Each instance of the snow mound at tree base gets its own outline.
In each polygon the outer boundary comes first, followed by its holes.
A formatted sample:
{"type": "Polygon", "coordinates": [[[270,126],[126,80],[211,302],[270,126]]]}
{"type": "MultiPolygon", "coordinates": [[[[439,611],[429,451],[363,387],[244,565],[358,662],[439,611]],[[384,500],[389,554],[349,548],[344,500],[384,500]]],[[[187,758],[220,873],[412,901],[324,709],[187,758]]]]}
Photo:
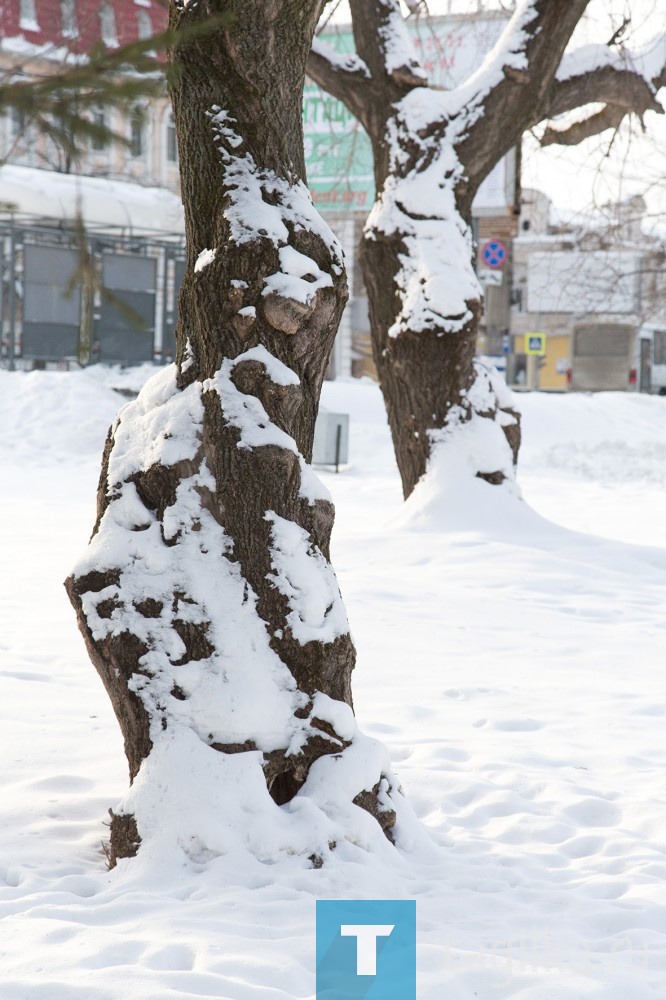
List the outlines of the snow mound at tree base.
{"type": "Polygon", "coordinates": [[[487,530],[497,526],[532,520],[534,524],[541,519],[522,502],[520,489],[515,480],[512,452],[498,416],[504,412],[498,409],[485,416],[475,408],[467,420],[453,408],[447,427],[431,432],[432,448],[427,470],[393,521],[395,527],[426,531],[464,531],[487,530]],[[491,483],[482,477],[493,475],[502,479],[497,483],[491,483]]]}
{"type": "Polygon", "coordinates": [[[304,869],[331,863],[348,843],[357,854],[373,854],[391,866],[399,851],[413,852],[417,843],[427,850],[428,842],[404,797],[383,778],[379,794],[380,806],[398,813],[393,833],[398,850],[388,842],[375,818],[352,802],[359,789],[372,787],[378,774],[391,775],[388,754],[381,743],[356,731],[352,745],[339,755],[322,757],[313,765],[306,783],[289,803],[278,806],[268,794],[259,750],[225,755],[205,745],[192,731],[182,730],[164,736],[144,762],[138,776],[122,804],[123,813],[134,815],[144,840],[136,858],[122,863],[132,878],[140,878],[165,866],[179,867],[190,862],[198,869],[213,861],[235,875],[256,860],[263,865],[286,865],[304,869]]]}

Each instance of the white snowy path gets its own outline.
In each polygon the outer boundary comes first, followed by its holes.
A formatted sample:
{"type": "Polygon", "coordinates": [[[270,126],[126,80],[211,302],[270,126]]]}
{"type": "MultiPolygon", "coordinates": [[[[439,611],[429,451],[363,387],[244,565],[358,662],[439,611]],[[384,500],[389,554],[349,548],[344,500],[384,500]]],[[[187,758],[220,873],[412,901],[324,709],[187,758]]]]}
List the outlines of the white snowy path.
{"type": "Polygon", "coordinates": [[[325,386],[324,405],[352,413],[352,465],[339,476],[323,473],[338,507],[333,554],[358,649],[354,688],[360,727],[387,744],[402,783],[436,849],[402,855],[388,868],[386,856],[310,870],[295,858],[252,862],[232,873],[222,860],[149,870],[137,859],[108,874],[100,848],[106,812],[126,791],[126,767],[119,732],[103,689],[86,655],[61,583],[91,530],[99,456],[108,424],[122,400],[106,387],[104,373],[0,375],[0,754],[0,1000],[189,1000],[203,997],[248,1000],[303,1000],[314,997],[314,911],[316,898],[417,898],[419,1000],[589,1000],[653,1000],[666,997],[666,628],[666,399],[610,394],[594,396],[521,395],[525,429],[521,486],[531,506],[501,502],[485,508],[467,502],[437,519],[405,519],[378,389],[367,384],[339,383],[325,386]]]}

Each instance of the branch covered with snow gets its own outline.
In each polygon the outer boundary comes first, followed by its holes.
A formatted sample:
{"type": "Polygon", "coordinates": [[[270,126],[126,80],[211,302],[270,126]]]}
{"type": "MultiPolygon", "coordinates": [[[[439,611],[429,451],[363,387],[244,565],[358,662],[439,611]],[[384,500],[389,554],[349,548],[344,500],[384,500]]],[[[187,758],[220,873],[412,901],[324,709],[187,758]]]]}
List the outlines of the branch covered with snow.
{"type": "Polygon", "coordinates": [[[350,79],[363,82],[370,79],[370,73],[364,62],[356,53],[344,54],[338,53],[329,45],[316,36],[313,40],[310,54],[316,59],[324,61],[333,73],[345,74],[350,79]]]}
{"type": "Polygon", "coordinates": [[[461,112],[466,117],[468,126],[457,146],[458,154],[470,181],[470,188],[474,190],[504,154],[519,142],[522,134],[542,106],[574,30],[590,0],[521,0],[501,36],[478,70],[454,92],[461,112]],[[490,122],[501,122],[502,128],[492,128],[490,122]]]}
{"type": "Polygon", "coordinates": [[[354,34],[357,51],[368,67],[373,78],[383,87],[389,85],[395,88],[396,94],[410,88],[427,84],[427,76],[418,61],[398,0],[350,0],[354,34]]]}
{"type": "Polygon", "coordinates": [[[549,125],[540,140],[542,147],[553,144],[574,145],[609,128],[617,128],[628,114],[635,114],[642,119],[648,110],[662,115],[666,109],[658,97],[658,90],[666,84],[666,34],[654,40],[650,46],[633,53],[624,49],[617,51],[603,45],[587,45],[565,56],[558,71],[550,99],[543,108],[539,119],[554,118],[590,104],[602,104],[603,107],[582,120],[563,127],[549,125]]]}
{"type": "Polygon", "coordinates": [[[355,54],[341,55],[319,38],[315,38],[308,58],[307,71],[310,78],[331,95],[344,103],[359,120],[363,121],[364,111],[370,99],[370,90],[371,74],[362,59],[355,54]]]}
{"type": "Polygon", "coordinates": [[[390,77],[397,83],[412,86],[421,85],[427,81],[426,74],[417,61],[412,44],[399,4],[396,0],[384,0],[378,6],[381,18],[378,27],[378,34],[384,57],[385,68],[390,77]]]}

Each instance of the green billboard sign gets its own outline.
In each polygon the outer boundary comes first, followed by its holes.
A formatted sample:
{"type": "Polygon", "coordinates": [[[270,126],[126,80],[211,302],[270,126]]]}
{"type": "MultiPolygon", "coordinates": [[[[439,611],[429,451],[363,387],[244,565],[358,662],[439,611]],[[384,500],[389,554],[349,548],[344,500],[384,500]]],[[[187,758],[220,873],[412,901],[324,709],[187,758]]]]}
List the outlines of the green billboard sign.
{"type": "MultiPolygon", "coordinates": [[[[364,129],[341,102],[331,97],[314,84],[306,81],[303,110],[305,154],[309,187],[316,207],[324,214],[344,214],[354,210],[370,210],[374,197],[374,181],[372,147],[364,129]]],[[[506,22],[506,15],[499,12],[486,12],[480,15],[421,18],[411,19],[407,22],[417,55],[433,84],[449,88],[459,83],[480,64],[484,56],[493,46],[506,22]]],[[[353,36],[349,25],[326,29],[320,38],[342,55],[355,52],[353,36]]],[[[504,204],[504,172],[501,180],[495,177],[493,198],[504,204]]]]}
{"type": "MultiPolygon", "coordinates": [[[[315,205],[320,212],[333,213],[370,208],[374,197],[373,154],[369,139],[364,129],[341,102],[322,91],[317,85],[306,81],[303,110],[305,154],[309,187],[315,205]]],[[[342,55],[354,52],[353,38],[350,28],[325,33],[324,40],[342,55]]]]}

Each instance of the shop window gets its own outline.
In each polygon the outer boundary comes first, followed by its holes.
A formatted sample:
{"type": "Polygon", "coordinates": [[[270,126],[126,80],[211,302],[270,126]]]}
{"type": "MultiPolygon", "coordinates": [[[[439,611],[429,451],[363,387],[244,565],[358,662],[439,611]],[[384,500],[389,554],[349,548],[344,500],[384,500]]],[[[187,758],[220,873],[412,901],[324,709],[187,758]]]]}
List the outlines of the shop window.
{"type": "Polygon", "coordinates": [[[143,155],[145,147],[145,116],[142,109],[138,108],[132,112],[130,119],[129,152],[132,157],[137,158],[143,155]]]}
{"type": "Polygon", "coordinates": [[[172,115],[168,114],[166,121],[166,159],[168,163],[173,164],[178,163],[178,151],[176,130],[172,115]]]}

